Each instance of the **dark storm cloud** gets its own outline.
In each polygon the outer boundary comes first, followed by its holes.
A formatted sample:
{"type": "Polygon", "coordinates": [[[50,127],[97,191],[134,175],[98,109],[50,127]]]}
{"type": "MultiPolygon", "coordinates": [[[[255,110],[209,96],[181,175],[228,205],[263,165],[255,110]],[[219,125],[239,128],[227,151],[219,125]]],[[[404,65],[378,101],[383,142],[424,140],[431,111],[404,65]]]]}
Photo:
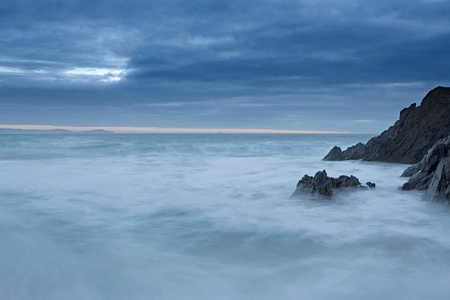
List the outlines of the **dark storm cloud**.
{"type": "MultiPolygon", "coordinates": [[[[97,107],[104,125],[144,125],[150,114],[154,120],[171,120],[175,127],[196,125],[210,128],[219,122],[221,126],[279,127],[288,129],[308,123],[295,121],[292,113],[296,108],[299,115],[308,110],[309,125],[324,112],[323,105],[335,111],[328,115],[348,130],[352,126],[349,120],[370,119],[377,123],[396,114],[398,109],[412,101],[417,101],[429,89],[437,85],[448,85],[450,61],[448,51],[450,47],[450,1],[330,1],[268,1],[45,1],[4,1],[0,3],[0,70],[1,104],[12,112],[23,108],[79,107],[97,107]],[[184,113],[196,117],[188,122],[180,116],[184,113]],[[123,119],[114,114],[114,107],[123,111],[123,119]],[[393,105],[394,97],[404,97],[400,104],[393,105]],[[167,103],[167,106],[140,106],[153,103],[167,103]],[[346,112],[339,107],[352,107],[354,111],[346,112]],[[190,106],[172,104],[190,102],[190,106]],[[307,105],[311,100],[316,102],[313,106],[307,105]],[[109,124],[115,120],[124,124],[109,124]],[[224,114],[216,113],[219,106],[224,114]],[[336,110],[341,113],[337,119],[336,110]],[[248,106],[240,106],[241,101],[248,106]]],[[[9,121],[26,122],[17,111],[9,121]]]]}
{"type": "MultiPolygon", "coordinates": [[[[136,70],[129,77],[147,79],[162,78],[179,80],[222,81],[244,82],[259,85],[275,79],[287,79],[297,77],[308,85],[314,80],[319,84],[363,83],[386,82],[437,81],[448,75],[448,50],[450,45],[449,32],[443,25],[448,23],[443,14],[432,11],[434,19],[425,14],[423,19],[417,19],[415,12],[410,10],[401,18],[394,7],[378,7],[365,3],[373,8],[370,12],[361,4],[347,9],[336,6],[328,12],[326,7],[310,7],[306,5],[295,5],[291,3],[277,12],[276,8],[267,10],[260,15],[234,16],[233,20],[237,19],[244,29],[228,30],[215,25],[216,19],[202,21],[210,26],[220,28],[219,33],[228,38],[221,42],[220,35],[216,37],[216,44],[212,35],[210,47],[192,47],[192,40],[180,38],[177,45],[154,46],[150,52],[148,46],[140,48],[134,53],[140,59],[132,59],[130,65],[136,70]],[[169,54],[163,58],[159,53],[169,54]],[[173,46],[180,48],[173,52],[173,46]]],[[[433,6],[438,9],[437,3],[424,4],[421,6],[433,6]]],[[[440,3],[440,9],[445,9],[442,5],[449,5],[440,3]]],[[[197,34],[201,34],[201,29],[197,28],[197,34]]],[[[415,6],[409,2],[407,6],[415,6]]],[[[291,82],[287,81],[278,84],[291,82]]]]}

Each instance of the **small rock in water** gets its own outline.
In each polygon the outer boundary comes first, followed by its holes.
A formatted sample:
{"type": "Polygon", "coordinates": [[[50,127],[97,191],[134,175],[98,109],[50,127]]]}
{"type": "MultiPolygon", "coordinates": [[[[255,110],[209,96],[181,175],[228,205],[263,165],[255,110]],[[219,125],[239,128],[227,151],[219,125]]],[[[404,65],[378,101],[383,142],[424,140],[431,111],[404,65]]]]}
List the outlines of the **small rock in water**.
{"type": "Polygon", "coordinates": [[[376,186],[376,184],[371,182],[366,182],[366,185],[370,188],[375,188],[376,186]]]}
{"type": "Polygon", "coordinates": [[[350,188],[363,188],[367,189],[368,187],[372,188],[376,187],[374,183],[368,182],[366,186],[362,186],[358,178],[352,175],[350,176],[342,175],[337,178],[329,177],[327,175],[326,170],[316,172],[315,177],[306,175],[298,182],[297,187],[293,195],[296,195],[304,193],[309,193],[313,194],[317,193],[321,195],[328,196],[332,196],[335,189],[350,188]]]}

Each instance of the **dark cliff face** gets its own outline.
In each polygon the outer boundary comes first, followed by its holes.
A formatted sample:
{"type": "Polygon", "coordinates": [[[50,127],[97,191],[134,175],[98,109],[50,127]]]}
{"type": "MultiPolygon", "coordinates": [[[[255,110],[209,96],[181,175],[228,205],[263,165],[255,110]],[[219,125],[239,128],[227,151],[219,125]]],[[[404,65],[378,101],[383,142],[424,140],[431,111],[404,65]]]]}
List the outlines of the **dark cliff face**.
{"type": "Polygon", "coordinates": [[[450,135],[450,88],[442,87],[437,87],[429,92],[418,107],[414,104],[400,112],[400,118],[395,124],[378,136],[371,139],[365,144],[360,144],[350,147],[346,150],[342,151],[336,146],[323,160],[345,160],[360,159],[368,161],[382,161],[386,162],[412,164],[419,162],[426,153],[438,140],[450,135]]]}

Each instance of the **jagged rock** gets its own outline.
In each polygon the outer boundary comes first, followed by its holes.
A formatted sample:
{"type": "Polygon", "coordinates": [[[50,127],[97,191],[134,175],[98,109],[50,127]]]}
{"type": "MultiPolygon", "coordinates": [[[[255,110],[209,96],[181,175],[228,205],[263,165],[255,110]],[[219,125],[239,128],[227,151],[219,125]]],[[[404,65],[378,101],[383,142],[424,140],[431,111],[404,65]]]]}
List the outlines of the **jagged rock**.
{"type": "Polygon", "coordinates": [[[413,165],[409,167],[402,173],[401,177],[410,177],[417,173],[421,168],[421,164],[420,162],[418,163],[413,165]]]}
{"type": "MultiPolygon", "coordinates": [[[[429,92],[423,100],[418,108],[415,103],[401,111],[399,120],[391,127],[378,136],[371,139],[364,145],[360,143],[349,148],[343,151],[338,147],[334,147],[327,156],[323,160],[348,160],[361,159],[367,161],[379,161],[410,164],[417,163],[438,140],[450,135],[450,88],[442,87],[437,87],[429,92]]],[[[408,174],[415,170],[410,170],[408,174]]]]}
{"type": "Polygon", "coordinates": [[[414,172],[409,181],[404,184],[402,188],[404,190],[409,190],[413,189],[422,190],[427,190],[425,197],[430,198],[445,199],[450,201],[450,134],[449,136],[436,142],[419,163],[408,168],[402,175],[406,176],[414,172]]]}
{"type": "Polygon", "coordinates": [[[345,160],[345,157],[340,147],[336,146],[334,146],[330,151],[324,158],[324,160],[335,161],[345,160]]]}
{"type": "Polygon", "coordinates": [[[359,159],[364,156],[366,152],[366,148],[364,144],[360,143],[350,147],[346,150],[343,153],[346,158],[346,160],[350,160],[359,159]]]}
{"type": "Polygon", "coordinates": [[[376,186],[376,184],[371,182],[366,182],[366,185],[370,188],[375,188],[376,186]]]}
{"type": "Polygon", "coordinates": [[[425,172],[418,172],[412,176],[409,181],[405,183],[402,187],[403,190],[409,190],[413,189],[422,190],[426,190],[428,187],[431,180],[431,178],[433,174],[428,174],[425,172]]]}
{"type": "MultiPolygon", "coordinates": [[[[326,171],[324,170],[316,173],[314,177],[312,176],[306,175],[298,182],[297,187],[293,195],[296,195],[304,193],[309,193],[313,194],[317,193],[321,195],[328,196],[332,196],[335,189],[350,188],[369,188],[366,186],[362,186],[358,178],[352,175],[350,176],[342,175],[337,178],[328,177],[326,171]]],[[[372,185],[375,187],[375,184],[372,185]]]]}
{"type": "Polygon", "coordinates": [[[330,152],[325,156],[324,160],[334,161],[345,160],[349,160],[358,159],[362,157],[365,153],[365,148],[364,144],[360,143],[359,143],[343,151],[342,152],[341,148],[336,146],[332,148],[330,152]]]}
{"type": "Polygon", "coordinates": [[[450,158],[448,157],[441,160],[426,192],[426,197],[433,199],[444,199],[450,202],[450,158]]]}

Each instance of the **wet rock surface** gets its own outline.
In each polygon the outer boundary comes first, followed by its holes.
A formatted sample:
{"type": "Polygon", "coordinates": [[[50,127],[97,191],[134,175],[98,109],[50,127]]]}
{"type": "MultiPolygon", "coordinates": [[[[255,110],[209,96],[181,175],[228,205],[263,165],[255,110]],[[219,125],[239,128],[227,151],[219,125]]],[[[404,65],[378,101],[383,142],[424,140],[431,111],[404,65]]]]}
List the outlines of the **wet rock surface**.
{"type": "Polygon", "coordinates": [[[406,169],[402,176],[411,176],[408,182],[403,185],[402,190],[408,190],[414,189],[421,190],[427,190],[425,196],[431,199],[444,199],[450,201],[450,134],[447,138],[439,140],[427,153],[420,162],[406,169]]]}
{"type": "Polygon", "coordinates": [[[376,184],[371,182],[366,182],[366,185],[370,188],[375,188],[376,186],[376,184]]]}
{"type": "MultiPolygon", "coordinates": [[[[450,88],[442,87],[437,87],[429,92],[422,101],[420,106],[416,107],[415,103],[401,111],[399,120],[391,127],[378,136],[371,139],[365,144],[359,143],[342,151],[339,147],[335,146],[323,159],[332,161],[361,159],[367,161],[380,161],[396,163],[414,164],[418,162],[437,141],[450,135],[450,88]]],[[[414,170],[410,170],[405,176],[414,172],[414,170]]]]}
{"type": "Polygon", "coordinates": [[[366,186],[361,185],[359,179],[352,175],[350,176],[342,175],[337,178],[328,177],[326,170],[316,172],[315,177],[306,175],[298,182],[297,187],[293,195],[298,195],[306,193],[313,194],[319,194],[325,196],[332,196],[337,189],[352,188],[357,188],[366,189],[375,187],[375,183],[368,182],[366,186]]]}

